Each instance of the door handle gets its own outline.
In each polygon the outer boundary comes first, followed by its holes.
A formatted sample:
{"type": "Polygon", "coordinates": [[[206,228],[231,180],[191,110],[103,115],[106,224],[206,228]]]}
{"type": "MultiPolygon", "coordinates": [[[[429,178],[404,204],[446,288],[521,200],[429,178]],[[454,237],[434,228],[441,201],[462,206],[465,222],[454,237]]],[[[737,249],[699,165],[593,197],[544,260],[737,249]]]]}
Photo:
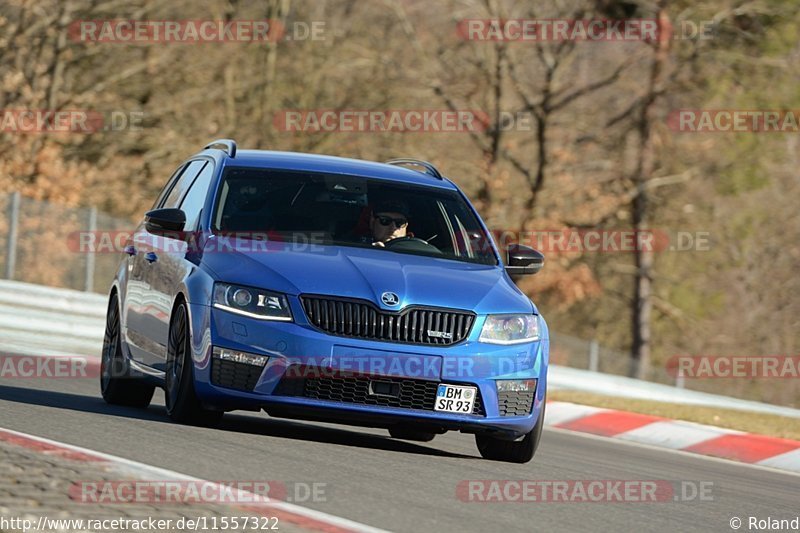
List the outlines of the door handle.
{"type": "Polygon", "coordinates": [[[138,253],[134,245],[130,244],[126,245],[123,251],[130,256],[134,256],[138,253]]]}
{"type": "Polygon", "coordinates": [[[150,263],[156,262],[158,258],[157,255],[153,252],[149,252],[145,255],[145,259],[150,263]]]}

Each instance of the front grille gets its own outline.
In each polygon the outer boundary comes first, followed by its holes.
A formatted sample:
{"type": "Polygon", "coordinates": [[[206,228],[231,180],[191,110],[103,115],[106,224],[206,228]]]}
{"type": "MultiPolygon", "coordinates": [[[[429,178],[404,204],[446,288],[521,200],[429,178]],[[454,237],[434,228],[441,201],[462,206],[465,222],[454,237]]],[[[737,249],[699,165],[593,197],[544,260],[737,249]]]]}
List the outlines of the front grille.
{"type": "Polygon", "coordinates": [[[470,312],[456,310],[412,307],[399,312],[390,312],[379,309],[370,302],[364,300],[342,299],[305,295],[300,298],[309,321],[316,327],[332,335],[411,344],[447,346],[463,341],[469,334],[476,316],[470,312]]]}
{"type": "Polygon", "coordinates": [[[498,403],[500,416],[525,416],[530,414],[532,409],[535,391],[508,391],[508,392],[498,392],[498,403]]]}
{"type": "Polygon", "coordinates": [[[261,375],[263,368],[261,367],[233,361],[212,358],[211,367],[211,383],[217,386],[246,391],[252,391],[255,387],[261,375]]]}
{"type": "MultiPolygon", "coordinates": [[[[412,410],[433,411],[439,381],[435,381],[397,377],[377,376],[336,372],[330,373],[311,367],[299,365],[290,365],[272,395],[301,397],[349,404],[368,405],[403,408],[412,410]],[[399,392],[395,395],[376,395],[370,393],[370,381],[393,384],[393,388],[399,392]]],[[[473,407],[473,415],[486,416],[479,389],[473,407]]]]}

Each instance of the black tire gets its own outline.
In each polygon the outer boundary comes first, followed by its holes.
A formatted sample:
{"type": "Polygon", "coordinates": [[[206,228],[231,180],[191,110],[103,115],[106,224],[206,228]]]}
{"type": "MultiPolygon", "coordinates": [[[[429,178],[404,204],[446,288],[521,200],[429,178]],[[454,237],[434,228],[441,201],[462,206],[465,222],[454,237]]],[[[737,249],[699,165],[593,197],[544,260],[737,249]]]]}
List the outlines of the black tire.
{"type": "Polygon", "coordinates": [[[123,354],[122,346],[118,300],[116,293],[110,299],[108,308],[101,360],[100,384],[102,397],[108,404],[146,408],[150,403],[156,387],[145,383],[140,379],[131,377],[128,363],[123,354]]]}
{"type": "Polygon", "coordinates": [[[390,437],[397,439],[424,442],[429,442],[433,440],[436,435],[435,433],[420,431],[402,427],[394,427],[389,429],[390,437]]]}
{"type": "Polygon", "coordinates": [[[535,454],[541,439],[545,412],[545,404],[543,403],[541,411],[535,427],[520,441],[511,441],[499,439],[484,435],[476,435],[475,438],[480,455],[485,459],[515,463],[526,463],[532,460],[535,454]]]}
{"type": "Polygon", "coordinates": [[[190,340],[188,318],[185,304],[181,302],[175,310],[171,319],[169,334],[165,374],[165,403],[168,416],[175,422],[197,425],[216,425],[221,419],[225,412],[204,408],[196,395],[194,386],[193,365],[191,358],[190,340]]]}

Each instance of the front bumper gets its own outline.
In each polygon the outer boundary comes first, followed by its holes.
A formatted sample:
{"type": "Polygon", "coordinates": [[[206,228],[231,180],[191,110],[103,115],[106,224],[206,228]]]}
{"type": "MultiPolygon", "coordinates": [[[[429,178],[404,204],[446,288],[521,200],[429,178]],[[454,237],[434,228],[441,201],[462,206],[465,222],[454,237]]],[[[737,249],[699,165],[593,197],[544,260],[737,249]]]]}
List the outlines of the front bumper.
{"type": "Polygon", "coordinates": [[[424,346],[371,341],[333,336],[316,330],[295,313],[296,323],[264,321],[237,315],[208,306],[191,305],[196,391],[203,402],[212,407],[228,410],[245,409],[263,409],[272,416],[336,422],[373,427],[412,425],[417,429],[438,432],[456,430],[472,433],[491,433],[504,438],[516,438],[533,430],[543,405],[547,380],[548,340],[510,346],[499,346],[476,342],[483,322],[479,317],[467,341],[450,347],[424,346]],[[426,384],[444,383],[476,386],[479,391],[481,410],[468,414],[454,414],[432,411],[432,404],[422,409],[420,405],[395,402],[352,403],[352,399],[311,398],[296,392],[287,395],[287,380],[308,375],[304,373],[291,373],[299,367],[312,370],[312,376],[375,378],[383,376],[395,381],[411,380],[427,391],[426,384]],[[251,369],[248,391],[220,385],[219,368],[213,378],[211,354],[214,346],[268,356],[266,367],[251,369]],[[496,379],[538,379],[529,413],[520,414],[520,409],[501,408],[495,383],[496,379]]]}

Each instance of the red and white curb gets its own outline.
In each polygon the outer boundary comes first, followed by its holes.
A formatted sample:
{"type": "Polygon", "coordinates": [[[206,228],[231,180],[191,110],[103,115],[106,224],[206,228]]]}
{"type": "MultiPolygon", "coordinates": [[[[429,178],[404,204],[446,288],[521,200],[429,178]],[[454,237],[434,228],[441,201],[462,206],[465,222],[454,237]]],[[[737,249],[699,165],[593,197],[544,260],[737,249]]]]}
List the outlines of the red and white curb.
{"type": "MultiPolygon", "coordinates": [[[[179,481],[207,485],[217,488],[221,494],[225,489],[219,484],[100,452],[0,427],[0,442],[5,442],[47,455],[60,457],[75,461],[102,464],[106,470],[122,475],[132,476],[141,479],[179,481]]],[[[321,531],[331,533],[387,533],[384,530],[350,520],[282,501],[272,501],[267,503],[260,503],[256,506],[248,505],[233,505],[231,506],[252,513],[270,517],[276,517],[281,521],[312,531],[321,531]]],[[[243,496],[242,501],[263,501],[263,497],[241,490],[236,491],[243,496]]]]}
{"type": "Polygon", "coordinates": [[[693,453],[800,473],[800,441],[751,434],[740,431],[641,414],[562,402],[548,402],[545,426],[580,432],[693,453]]]}

